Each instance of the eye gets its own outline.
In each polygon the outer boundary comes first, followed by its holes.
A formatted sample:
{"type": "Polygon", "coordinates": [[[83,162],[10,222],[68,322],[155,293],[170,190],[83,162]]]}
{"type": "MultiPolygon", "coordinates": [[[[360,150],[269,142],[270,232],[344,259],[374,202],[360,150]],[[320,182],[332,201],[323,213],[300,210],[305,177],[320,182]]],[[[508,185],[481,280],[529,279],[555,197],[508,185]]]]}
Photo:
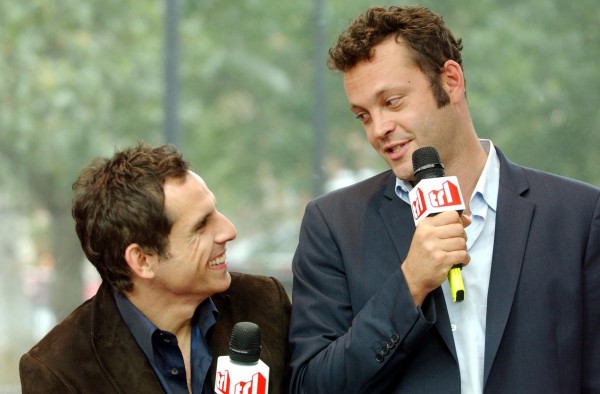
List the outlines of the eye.
{"type": "Polygon", "coordinates": [[[392,108],[393,109],[397,108],[401,105],[402,101],[402,97],[400,96],[396,96],[394,97],[388,98],[385,103],[388,108],[392,108]]]}
{"type": "Polygon", "coordinates": [[[355,113],[355,118],[362,122],[363,124],[368,122],[370,119],[370,117],[368,113],[366,112],[359,112],[355,113]]]}
{"type": "Polygon", "coordinates": [[[194,232],[202,233],[207,226],[210,220],[212,215],[210,214],[208,214],[200,219],[196,224],[194,227],[194,232]]]}

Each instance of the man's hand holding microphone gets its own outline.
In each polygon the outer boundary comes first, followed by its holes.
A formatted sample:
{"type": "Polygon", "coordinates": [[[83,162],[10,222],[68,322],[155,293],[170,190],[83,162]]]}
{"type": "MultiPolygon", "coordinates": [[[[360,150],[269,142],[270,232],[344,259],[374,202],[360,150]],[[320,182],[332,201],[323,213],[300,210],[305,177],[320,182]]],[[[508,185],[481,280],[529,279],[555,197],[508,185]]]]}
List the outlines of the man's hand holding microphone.
{"type": "Polygon", "coordinates": [[[468,264],[470,259],[467,249],[467,238],[464,228],[471,223],[470,218],[463,214],[464,204],[456,177],[445,177],[443,165],[435,148],[427,147],[416,150],[413,154],[413,165],[418,183],[409,194],[416,226],[415,231],[408,254],[401,267],[415,304],[420,307],[428,294],[443,283],[448,276],[453,300],[459,302],[465,299],[465,291],[460,269],[468,264]]]}

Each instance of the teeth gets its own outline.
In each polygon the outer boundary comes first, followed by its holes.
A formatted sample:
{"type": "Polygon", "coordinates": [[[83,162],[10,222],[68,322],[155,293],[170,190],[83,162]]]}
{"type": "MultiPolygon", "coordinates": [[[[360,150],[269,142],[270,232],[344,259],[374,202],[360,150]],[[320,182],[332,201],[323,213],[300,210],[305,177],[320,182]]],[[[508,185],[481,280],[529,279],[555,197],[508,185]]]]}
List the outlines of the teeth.
{"type": "Polygon", "coordinates": [[[224,254],[216,259],[210,262],[209,261],[209,266],[216,266],[224,263],[226,259],[224,254]]]}
{"type": "Polygon", "coordinates": [[[398,151],[405,145],[401,144],[396,146],[391,149],[388,149],[390,150],[388,151],[393,153],[398,151]]]}

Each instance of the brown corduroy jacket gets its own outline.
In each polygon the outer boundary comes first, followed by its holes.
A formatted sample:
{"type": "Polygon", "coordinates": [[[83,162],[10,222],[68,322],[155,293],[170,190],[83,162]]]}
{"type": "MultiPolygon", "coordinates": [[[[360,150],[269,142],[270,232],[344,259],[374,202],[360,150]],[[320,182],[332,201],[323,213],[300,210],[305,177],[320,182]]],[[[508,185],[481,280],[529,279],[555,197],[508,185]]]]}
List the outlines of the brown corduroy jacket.
{"type": "MultiPolygon", "coordinates": [[[[96,295],[78,308],[21,358],[19,367],[22,393],[164,393],[161,385],[146,357],[124,322],[117,308],[110,286],[103,284],[96,295]]],[[[283,287],[277,279],[263,276],[235,273],[231,273],[232,279],[231,286],[226,292],[217,294],[211,297],[219,311],[219,318],[208,339],[213,355],[213,360],[209,374],[213,387],[218,356],[228,355],[230,336],[234,325],[242,320],[256,323],[261,329],[262,347],[260,359],[270,367],[269,393],[287,393],[289,382],[289,349],[287,344],[291,303],[283,287]]]]}

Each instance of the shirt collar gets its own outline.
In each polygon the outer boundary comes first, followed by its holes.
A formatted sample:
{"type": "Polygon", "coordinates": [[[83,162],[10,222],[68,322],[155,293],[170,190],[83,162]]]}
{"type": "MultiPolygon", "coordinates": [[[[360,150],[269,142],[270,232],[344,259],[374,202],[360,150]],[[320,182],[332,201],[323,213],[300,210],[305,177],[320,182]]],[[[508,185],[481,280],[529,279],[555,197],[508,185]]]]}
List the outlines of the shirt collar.
{"type": "Polygon", "coordinates": [[[487,160],[481,175],[471,197],[472,200],[476,194],[481,195],[489,207],[495,211],[496,211],[499,186],[499,160],[493,143],[489,140],[482,140],[479,141],[487,153],[487,160]]]}
{"type": "MultiPolygon", "coordinates": [[[[120,313],[125,323],[140,346],[148,358],[154,360],[154,350],[152,344],[152,336],[158,329],[128,298],[114,290],[113,294],[120,313]]],[[[208,298],[198,306],[195,311],[192,324],[201,328],[201,334],[205,337],[210,328],[215,324],[218,315],[218,311],[212,299],[208,298]]]]}
{"type": "MultiPolygon", "coordinates": [[[[484,200],[489,207],[495,211],[497,206],[497,201],[499,185],[499,162],[495,148],[491,140],[485,139],[479,139],[480,143],[488,155],[484,168],[472,195],[471,200],[479,194],[484,200]]],[[[396,177],[396,183],[395,190],[397,195],[404,201],[410,204],[408,193],[413,189],[413,185],[409,182],[396,177]]]]}
{"type": "Polygon", "coordinates": [[[154,360],[154,353],[152,343],[152,335],[158,328],[125,296],[118,292],[114,291],[114,297],[121,316],[135,339],[148,358],[149,360],[154,360]]]}
{"type": "Polygon", "coordinates": [[[403,180],[399,178],[396,178],[396,182],[395,191],[398,197],[402,199],[406,203],[410,204],[409,193],[413,188],[413,186],[410,182],[403,180]]]}

